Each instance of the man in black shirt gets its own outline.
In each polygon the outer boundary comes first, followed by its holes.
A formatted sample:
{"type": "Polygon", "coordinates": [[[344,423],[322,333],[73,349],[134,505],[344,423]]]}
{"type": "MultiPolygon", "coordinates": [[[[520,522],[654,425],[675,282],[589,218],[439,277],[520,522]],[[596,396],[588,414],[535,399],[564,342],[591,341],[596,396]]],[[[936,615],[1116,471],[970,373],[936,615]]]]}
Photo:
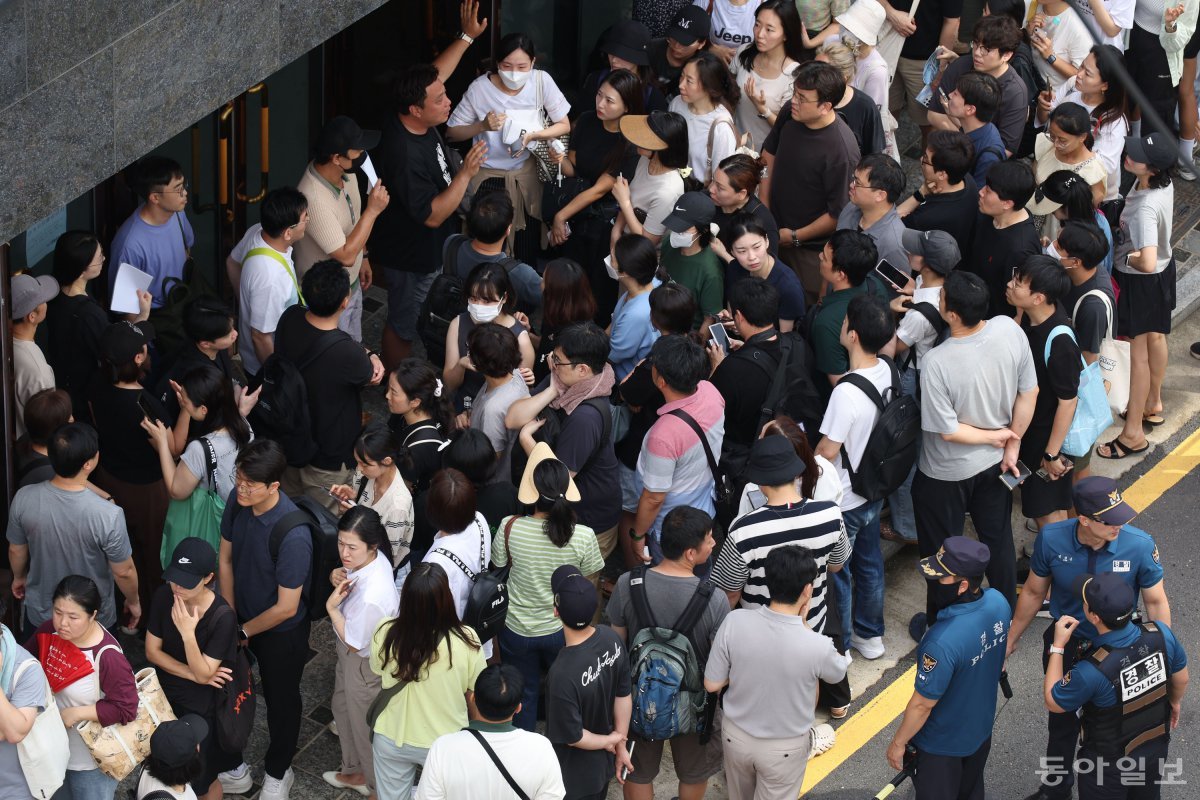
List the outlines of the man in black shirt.
{"type": "MultiPolygon", "coordinates": [[[[238,339],[232,311],[224,304],[212,298],[201,297],[189,304],[184,312],[183,325],[185,334],[194,345],[184,348],[158,383],[156,391],[168,416],[166,423],[170,426],[178,417],[180,410],[175,391],[170,384],[179,381],[185,374],[198,367],[206,367],[218,370],[229,380],[233,381],[235,373],[228,350],[238,339]]],[[[206,421],[193,421],[189,429],[189,438],[195,438],[211,431],[206,421]]],[[[241,406],[242,388],[235,388],[235,393],[241,406]]]]}
{"type": "Polygon", "coordinates": [[[961,268],[982,278],[988,286],[990,295],[989,316],[1013,316],[1015,311],[1006,299],[1007,284],[1015,269],[1030,256],[1041,252],[1041,245],[1031,216],[1025,207],[1037,188],[1033,170],[1023,161],[998,162],[989,170],[985,186],[980,190],[973,248],[964,259],[961,268]]]}
{"type": "Polygon", "coordinates": [[[646,49],[658,88],[669,100],[679,94],[678,84],[684,65],[708,44],[711,25],[710,16],[701,8],[690,3],[674,15],[672,25],[667,29],[665,37],[652,39],[646,49]]]}
{"type": "Polygon", "coordinates": [[[915,101],[924,86],[923,71],[926,61],[939,45],[952,50],[957,41],[964,0],[922,0],[912,19],[907,12],[912,8],[914,0],[879,0],[892,27],[905,38],[890,90],[889,105],[894,116],[898,117],[906,104],[911,118],[922,130],[923,142],[930,129],[926,108],[915,101]]]}
{"type": "Polygon", "coordinates": [[[964,133],[934,130],[929,136],[920,164],[923,182],[921,187],[896,208],[908,228],[920,231],[941,230],[953,236],[961,253],[965,255],[970,252],[977,213],[978,189],[970,174],[974,161],[974,149],[968,136],[964,133]]]}
{"type": "Polygon", "coordinates": [[[304,493],[335,513],[339,513],[338,501],[328,494],[329,486],[349,483],[355,468],[353,447],[362,427],[361,389],[368,385],[378,385],[385,373],[380,357],[365,349],[337,327],[339,319],[350,300],[350,283],[347,271],[337,261],[329,260],[316,263],[304,276],[301,287],[308,306],[295,305],[283,313],[276,333],[277,353],[297,367],[306,384],[312,432],[317,451],[307,466],[300,468],[289,466],[282,481],[289,496],[304,493]]]}

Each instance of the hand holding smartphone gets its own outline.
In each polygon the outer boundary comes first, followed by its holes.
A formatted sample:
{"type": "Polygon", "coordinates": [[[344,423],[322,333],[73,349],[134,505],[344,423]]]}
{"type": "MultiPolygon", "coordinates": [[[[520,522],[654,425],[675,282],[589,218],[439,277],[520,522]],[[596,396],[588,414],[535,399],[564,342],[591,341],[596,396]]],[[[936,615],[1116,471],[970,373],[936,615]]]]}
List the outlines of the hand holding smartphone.
{"type": "Polygon", "coordinates": [[[1019,474],[1018,476],[1014,476],[1011,472],[1003,472],[998,476],[1002,483],[1011,491],[1026,480],[1032,473],[1030,469],[1022,462],[1018,460],[1016,464],[1019,474]]]}
{"type": "Polygon", "coordinates": [[[142,412],[145,418],[153,422],[158,419],[151,409],[144,392],[138,394],[136,402],[139,408],[142,412]]]}
{"type": "Polygon", "coordinates": [[[717,343],[722,349],[725,355],[728,355],[730,351],[730,341],[728,333],[723,324],[718,322],[709,326],[709,331],[711,339],[717,343]]]}
{"type": "Polygon", "coordinates": [[[875,269],[876,273],[889,285],[898,293],[903,293],[904,288],[912,281],[910,274],[897,268],[885,259],[881,259],[878,263],[875,269]]]}

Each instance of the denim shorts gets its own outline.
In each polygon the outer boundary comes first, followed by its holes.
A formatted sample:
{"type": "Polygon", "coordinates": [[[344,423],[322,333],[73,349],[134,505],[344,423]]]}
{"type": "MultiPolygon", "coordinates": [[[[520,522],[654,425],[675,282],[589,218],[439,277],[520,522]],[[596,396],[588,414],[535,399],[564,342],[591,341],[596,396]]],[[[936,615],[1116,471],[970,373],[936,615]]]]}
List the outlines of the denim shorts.
{"type": "Polygon", "coordinates": [[[435,277],[436,272],[424,273],[407,272],[393,269],[386,269],[388,296],[387,324],[400,339],[411,342],[417,340],[417,321],[420,310],[435,277]]]}

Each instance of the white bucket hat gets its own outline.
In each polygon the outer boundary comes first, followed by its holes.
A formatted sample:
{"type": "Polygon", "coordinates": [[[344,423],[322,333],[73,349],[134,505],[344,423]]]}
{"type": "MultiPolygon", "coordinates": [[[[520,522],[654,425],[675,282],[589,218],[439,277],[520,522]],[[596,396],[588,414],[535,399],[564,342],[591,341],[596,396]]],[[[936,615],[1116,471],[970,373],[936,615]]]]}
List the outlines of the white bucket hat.
{"type": "Polygon", "coordinates": [[[876,0],[857,0],[847,10],[835,18],[842,28],[857,38],[864,44],[871,46],[877,45],[878,35],[886,20],[884,9],[876,0]]]}

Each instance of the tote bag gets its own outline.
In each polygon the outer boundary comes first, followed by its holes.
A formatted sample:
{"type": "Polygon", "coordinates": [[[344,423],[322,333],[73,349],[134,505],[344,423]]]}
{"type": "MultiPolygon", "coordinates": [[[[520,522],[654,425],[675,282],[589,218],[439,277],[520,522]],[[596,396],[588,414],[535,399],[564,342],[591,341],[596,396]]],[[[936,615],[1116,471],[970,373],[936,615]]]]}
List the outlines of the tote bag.
{"type": "MultiPolygon", "coordinates": [[[[1082,367],[1077,394],[1077,406],[1068,432],[1062,446],[1062,451],[1071,456],[1083,456],[1089,453],[1091,448],[1113,421],[1104,387],[1104,382],[1099,361],[1089,364],[1081,359],[1082,367]]],[[[1044,360],[1048,363],[1052,341],[1059,335],[1066,334],[1074,341],[1074,334],[1068,326],[1060,325],[1052,330],[1046,342],[1044,360]]]]}
{"type": "Polygon", "coordinates": [[[1105,305],[1108,325],[1106,334],[1102,342],[1097,361],[1106,386],[1108,405],[1114,415],[1124,414],[1127,409],[1129,394],[1130,370],[1130,342],[1114,339],[1115,325],[1113,306],[1108,297],[1100,290],[1092,290],[1080,297],[1072,311],[1072,320],[1076,318],[1079,309],[1085,298],[1091,295],[1098,296],[1105,305]]]}
{"type": "MultiPolygon", "coordinates": [[[[69,743],[66,729],[48,682],[43,678],[45,693],[42,709],[36,716],[32,727],[22,741],[17,744],[18,758],[31,795],[39,800],[49,800],[64,783],[69,755],[69,743]]],[[[27,669],[38,663],[35,659],[31,659],[18,666],[13,678],[14,686],[27,669]]]]}
{"type": "Polygon", "coordinates": [[[226,502],[215,490],[216,482],[216,451],[208,437],[201,437],[199,441],[204,445],[206,464],[205,484],[198,485],[187,499],[181,500],[171,499],[165,520],[160,555],[160,561],[164,569],[168,566],[178,543],[187,537],[199,537],[209,543],[215,551],[219,551],[220,539],[220,525],[226,502]]]}
{"type": "Polygon", "coordinates": [[[100,770],[105,774],[119,781],[124,779],[149,755],[151,736],[162,722],[177,719],[163,691],[155,669],[148,666],[135,674],[138,698],[137,716],[129,723],[101,726],[98,722],[87,721],[77,724],[76,729],[100,770]]]}

